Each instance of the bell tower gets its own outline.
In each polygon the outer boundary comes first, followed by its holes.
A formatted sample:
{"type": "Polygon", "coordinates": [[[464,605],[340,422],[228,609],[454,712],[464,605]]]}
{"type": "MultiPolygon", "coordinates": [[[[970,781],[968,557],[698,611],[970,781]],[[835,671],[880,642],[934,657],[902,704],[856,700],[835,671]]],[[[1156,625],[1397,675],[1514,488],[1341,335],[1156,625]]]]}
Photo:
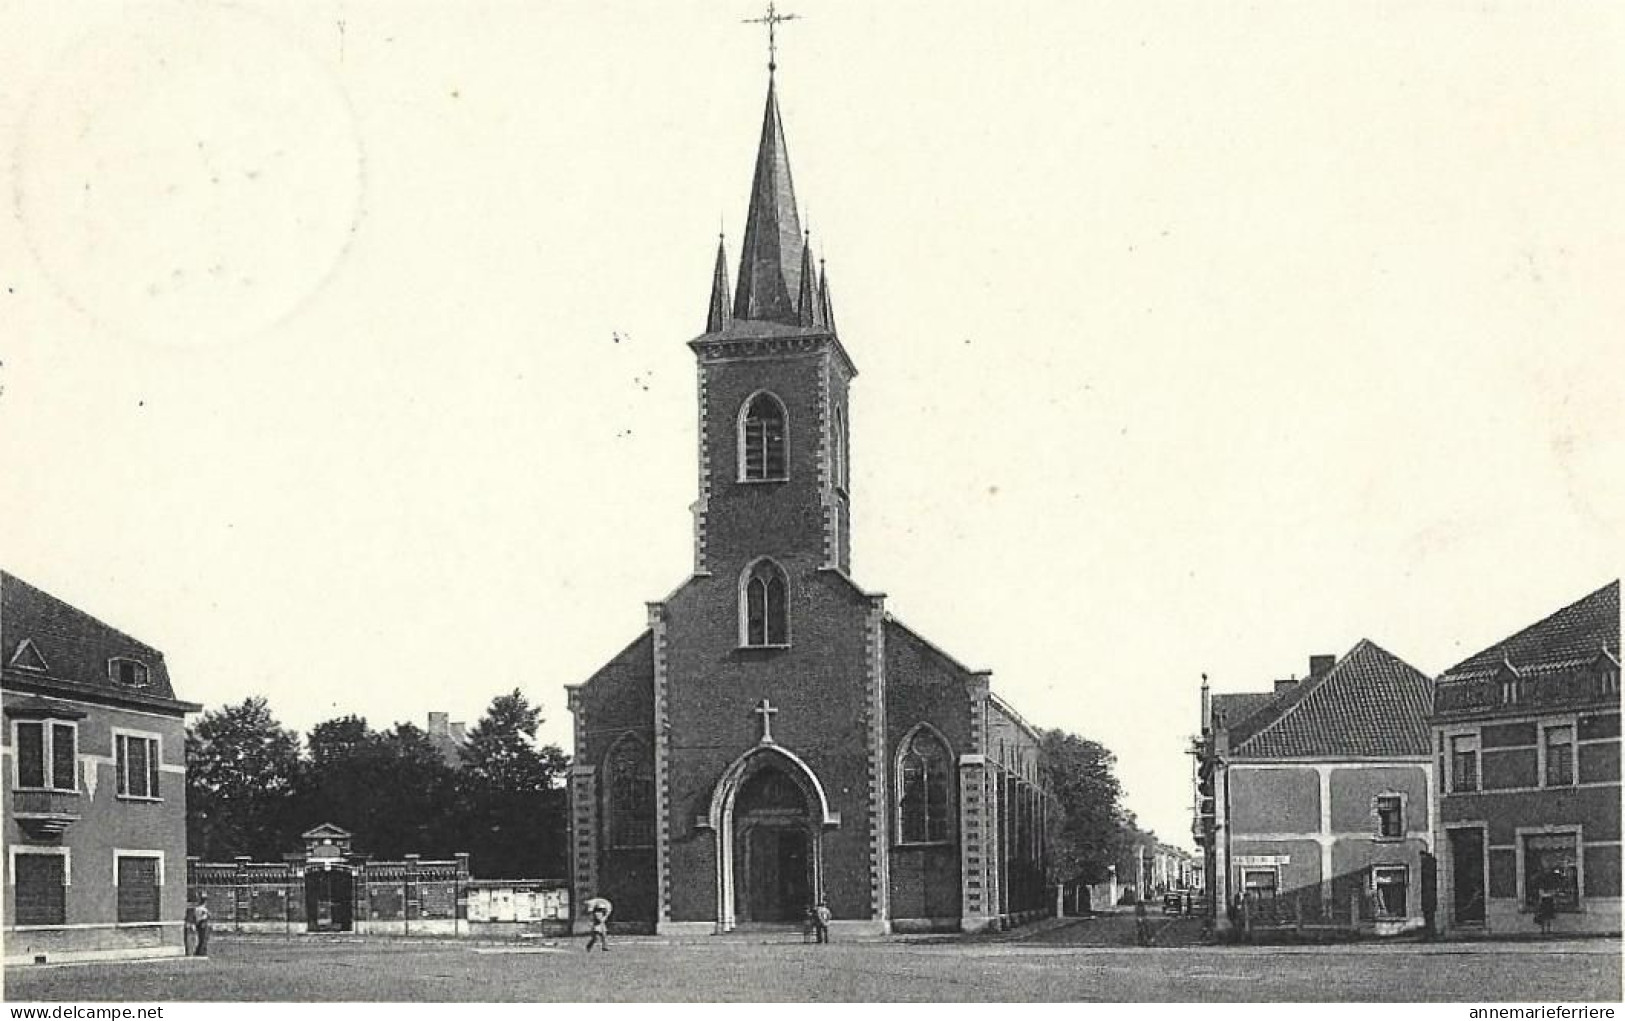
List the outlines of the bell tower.
{"type": "Polygon", "coordinates": [[[827,274],[821,260],[815,265],[810,238],[800,224],[774,78],[771,71],[735,288],[730,296],[726,246],[719,238],[705,332],[689,343],[698,365],[699,498],[695,506],[695,570],[699,575],[740,573],[756,558],[770,557],[792,576],[823,568],[850,573],[849,388],[857,370],[837,336],[827,274]]]}

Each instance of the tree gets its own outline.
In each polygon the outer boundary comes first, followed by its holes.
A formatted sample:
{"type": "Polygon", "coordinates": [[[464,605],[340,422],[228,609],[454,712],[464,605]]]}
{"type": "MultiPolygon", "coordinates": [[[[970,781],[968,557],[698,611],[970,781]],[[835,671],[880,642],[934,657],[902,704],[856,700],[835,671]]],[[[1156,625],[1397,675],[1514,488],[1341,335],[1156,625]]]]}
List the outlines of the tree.
{"type": "Polygon", "coordinates": [[[543,720],[541,708],[531,706],[519,689],[514,689],[511,693],[494,698],[485,715],[468,733],[468,741],[462,750],[463,768],[467,782],[472,788],[516,793],[546,791],[555,787],[568,762],[567,756],[555,745],[538,746],[536,734],[543,720]]]}
{"type": "Polygon", "coordinates": [[[186,733],[189,854],[219,861],[241,853],[267,859],[286,849],[291,838],[287,808],[300,773],[299,740],[295,732],[283,728],[272,715],[265,698],[258,696],[205,713],[186,733]]]}
{"type": "Polygon", "coordinates": [[[463,810],[459,834],[471,852],[474,874],[494,879],[563,875],[566,799],[558,784],[569,759],[556,745],[540,745],[535,736],[543,720],[540,706],[533,707],[518,689],[493,699],[485,715],[470,731],[462,752],[463,766],[458,775],[459,800],[463,810]]]}
{"type": "Polygon", "coordinates": [[[329,821],[355,832],[359,849],[379,857],[396,859],[410,852],[441,858],[451,853],[453,773],[430,743],[426,734],[411,724],[398,724],[392,731],[374,732],[363,717],[348,715],[318,724],[307,736],[310,760],[302,777],[295,801],[299,825],[308,827],[329,821]]]}
{"type": "Polygon", "coordinates": [[[1057,809],[1050,818],[1050,868],[1052,881],[1063,883],[1094,883],[1103,881],[1131,838],[1132,820],[1121,804],[1122,787],[1114,772],[1115,756],[1101,744],[1057,729],[1042,732],[1039,763],[1043,785],[1050,791],[1057,809]]]}

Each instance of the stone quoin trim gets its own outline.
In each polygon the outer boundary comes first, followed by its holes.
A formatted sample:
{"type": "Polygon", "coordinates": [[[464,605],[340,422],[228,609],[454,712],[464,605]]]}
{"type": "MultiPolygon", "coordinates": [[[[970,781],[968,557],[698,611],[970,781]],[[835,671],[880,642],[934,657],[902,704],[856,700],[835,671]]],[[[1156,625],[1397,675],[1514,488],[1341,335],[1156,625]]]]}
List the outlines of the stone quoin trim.
{"type": "MultiPolygon", "coordinates": [[[[576,765],[571,767],[570,776],[571,823],[572,829],[571,852],[573,903],[582,904],[586,899],[597,895],[598,873],[598,803],[595,766],[576,765]]],[[[572,932],[576,924],[576,919],[572,919],[572,932]]]]}
{"type": "Polygon", "coordinates": [[[889,918],[889,789],[886,748],[885,685],[884,595],[871,595],[865,643],[869,667],[867,720],[868,724],[868,771],[870,829],[869,852],[870,859],[871,917],[882,922],[889,918]]]}
{"type": "Polygon", "coordinates": [[[698,450],[699,496],[692,508],[695,546],[694,571],[696,575],[709,574],[707,535],[709,502],[711,493],[711,459],[708,429],[708,375],[703,366],[697,362],[698,450]]]}
{"type": "Polygon", "coordinates": [[[669,922],[671,914],[670,807],[669,762],[670,731],[668,716],[668,640],[666,606],[662,603],[648,603],[647,608],[652,637],[654,769],[655,781],[657,928],[669,922]]]}
{"type": "Polygon", "coordinates": [[[827,352],[821,360],[818,382],[817,406],[818,446],[816,453],[822,522],[822,564],[827,567],[839,567],[837,530],[839,517],[834,506],[833,493],[834,470],[831,461],[833,448],[831,434],[831,417],[829,413],[831,394],[831,362],[827,352]]]}

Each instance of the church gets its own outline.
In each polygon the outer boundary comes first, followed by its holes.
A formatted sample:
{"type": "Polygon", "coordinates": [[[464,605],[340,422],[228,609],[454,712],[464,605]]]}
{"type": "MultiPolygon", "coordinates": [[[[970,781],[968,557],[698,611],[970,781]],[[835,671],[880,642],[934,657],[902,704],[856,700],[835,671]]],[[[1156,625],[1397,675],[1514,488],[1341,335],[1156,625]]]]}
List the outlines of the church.
{"type": "Polygon", "coordinates": [[[698,474],[691,574],[666,600],[648,603],[648,627],[584,683],[567,687],[575,751],[569,782],[572,881],[575,904],[602,895],[615,904],[614,921],[631,931],[695,935],[802,922],[816,903],[828,905],[834,936],[913,931],[975,931],[1014,925],[1045,913],[1046,796],[1038,780],[1038,732],[991,690],[989,672],[970,669],[890,615],[884,595],[862,587],[852,576],[849,402],[857,369],[836,328],[827,274],[801,228],[771,64],[736,286],[731,289],[725,246],[719,243],[704,332],[689,342],[697,360],[698,474]]]}

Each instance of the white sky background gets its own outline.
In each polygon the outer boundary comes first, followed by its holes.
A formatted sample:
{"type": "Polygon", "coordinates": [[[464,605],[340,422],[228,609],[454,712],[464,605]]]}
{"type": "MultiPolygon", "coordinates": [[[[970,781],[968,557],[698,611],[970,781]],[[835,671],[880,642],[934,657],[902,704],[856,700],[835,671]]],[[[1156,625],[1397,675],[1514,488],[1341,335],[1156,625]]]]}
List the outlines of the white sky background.
{"type": "MultiPolygon", "coordinates": [[[[1077,730],[1117,751],[1131,807],[1165,838],[1188,844],[1189,760],[1201,671],[1222,691],[1259,689],[1367,636],[1430,674],[1618,576],[1625,531],[1619,391],[1625,299],[1625,9],[1607,3],[811,3],[781,33],[780,95],[799,200],[828,262],[841,336],[860,368],[852,410],[856,577],[900,617],[975,668],[1036,724],[1077,730]]],[[[563,685],[582,680],[644,627],[645,609],[686,577],[696,483],[692,337],[702,329],[719,218],[737,255],[766,82],[754,3],[511,4],[305,3],[66,5],[37,1],[0,6],[5,223],[0,242],[0,564],[166,652],[179,695],[214,707],[259,692],[297,729],[352,711],[380,727],[442,709],[472,722],[494,695],[517,686],[546,707],[548,737],[569,744],[563,685]]]]}

